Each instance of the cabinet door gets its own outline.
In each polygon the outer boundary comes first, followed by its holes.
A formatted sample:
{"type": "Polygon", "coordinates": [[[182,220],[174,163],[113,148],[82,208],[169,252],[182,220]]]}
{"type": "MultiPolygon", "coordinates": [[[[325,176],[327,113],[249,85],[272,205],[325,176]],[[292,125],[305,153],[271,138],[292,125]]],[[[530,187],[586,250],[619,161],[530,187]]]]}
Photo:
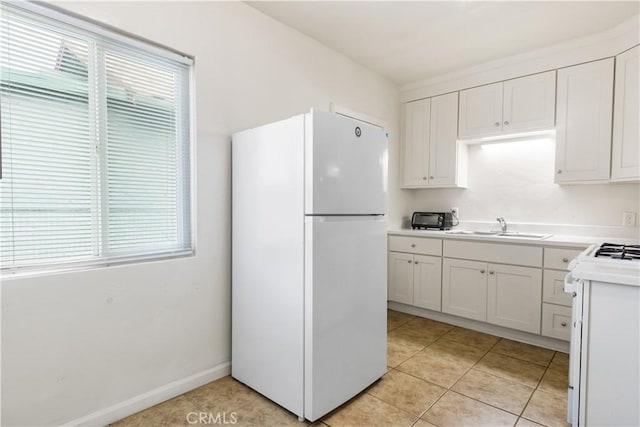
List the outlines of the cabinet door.
{"type": "Polygon", "coordinates": [[[428,170],[430,114],[430,99],[409,102],[405,104],[404,143],[404,185],[409,187],[422,186],[426,186],[428,181],[428,170]]]}
{"type": "Polygon", "coordinates": [[[565,271],[549,270],[545,269],[543,276],[543,301],[549,303],[571,307],[572,303],[572,296],[564,291],[564,279],[568,273],[565,271]]]}
{"type": "Polygon", "coordinates": [[[429,186],[452,186],[458,184],[458,153],[457,140],[458,106],[458,93],[456,92],[431,98],[430,125],[429,164],[429,186]]]}
{"type": "Polygon", "coordinates": [[[538,334],[540,333],[542,287],[541,270],[536,268],[509,266],[510,265],[488,264],[487,320],[489,323],[538,334]]]}
{"type": "Polygon", "coordinates": [[[503,126],[503,133],[510,133],[549,129],[554,128],[555,118],[555,94],[556,70],[511,80],[504,81],[503,126]]]}
{"type": "Polygon", "coordinates": [[[619,181],[640,180],[640,144],[639,121],[640,112],[639,105],[639,95],[640,91],[639,82],[640,69],[639,65],[640,61],[639,55],[640,45],[616,56],[615,85],[612,152],[612,164],[611,179],[619,181]]]}
{"type": "Polygon", "coordinates": [[[555,183],[582,182],[605,180],[609,179],[611,144],[613,89],[613,58],[597,61],[558,70],[556,136],[556,164],[555,183]]]}
{"type": "Polygon", "coordinates": [[[413,304],[413,255],[396,252],[389,252],[388,261],[388,300],[408,304],[413,304]]]}
{"type": "Polygon", "coordinates": [[[463,317],[481,321],[487,321],[487,276],[486,274],[487,264],[481,262],[444,258],[443,265],[442,308],[443,312],[463,317]]]}
{"type": "Polygon", "coordinates": [[[441,311],[441,274],[442,270],[441,265],[441,257],[414,255],[413,294],[413,305],[437,311],[441,311]]]}
{"type": "Polygon", "coordinates": [[[459,92],[459,125],[458,132],[459,138],[472,138],[499,135],[502,131],[503,84],[503,82],[497,83],[469,89],[459,92]]]}
{"type": "Polygon", "coordinates": [[[542,310],[542,326],[541,333],[542,335],[567,341],[569,341],[571,336],[571,307],[560,306],[544,303],[542,310]]]}

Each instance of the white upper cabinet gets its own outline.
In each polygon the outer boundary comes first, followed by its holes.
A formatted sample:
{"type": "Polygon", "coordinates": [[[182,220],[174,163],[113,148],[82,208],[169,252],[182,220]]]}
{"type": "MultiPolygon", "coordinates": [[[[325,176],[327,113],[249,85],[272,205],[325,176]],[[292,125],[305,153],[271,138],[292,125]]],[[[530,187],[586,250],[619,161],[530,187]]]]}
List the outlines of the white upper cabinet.
{"type": "Polygon", "coordinates": [[[427,186],[429,161],[430,113],[431,99],[425,99],[406,103],[405,105],[404,142],[405,140],[404,151],[404,185],[408,187],[427,186]]]}
{"type": "Polygon", "coordinates": [[[550,129],[554,127],[555,97],[555,70],[538,74],[465,90],[460,92],[459,129],[459,135],[460,139],[485,137],[539,130],[550,129]]]}
{"type": "Polygon", "coordinates": [[[460,91],[459,125],[458,132],[459,138],[472,138],[498,135],[502,133],[502,125],[503,83],[497,83],[460,91]]]}
{"type": "Polygon", "coordinates": [[[555,84],[556,70],[511,80],[504,81],[502,128],[503,133],[512,133],[532,131],[553,128],[555,123],[555,84]]]}
{"type": "Polygon", "coordinates": [[[432,97],[431,102],[429,160],[429,177],[428,182],[429,186],[466,186],[466,165],[465,148],[458,146],[457,139],[458,92],[432,97]]]}
{"type": "Polygon", "coordinates": [[[610,58],[602,60],[574,66],[558,70],[556,137],[556,160],[555,183],[563,183],[604,181],[609,179],[610,168],[613,94],[613,79],[614,59],[610,58]]]}
{"type": "Polygon", "coordinates": [[[465,147],[461,147],[457,141],[458,94],[456,92],[430,98],[406,103],[404,109],[404,186],[408,188],[453,187],[466,186],[466,164],[465,147]]]}
{"type": "Polygon", "coordinates": [[[614,100],[611,181],[628,181],[640,179],[640,144],[639,121],[640,114],[639,105],[639,97],[640,89],[639,84],[640,74],[639,59],[640,45],[624,52],[616,57],[615,78],[615,93],[614,100]]]}

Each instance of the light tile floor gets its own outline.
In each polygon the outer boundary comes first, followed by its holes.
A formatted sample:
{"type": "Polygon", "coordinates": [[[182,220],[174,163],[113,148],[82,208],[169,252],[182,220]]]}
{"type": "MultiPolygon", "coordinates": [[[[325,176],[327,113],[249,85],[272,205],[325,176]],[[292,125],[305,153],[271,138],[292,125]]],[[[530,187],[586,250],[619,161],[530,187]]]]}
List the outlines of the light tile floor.
{"type": "MultiPolygon", "coordinates": [[[[569,355],[389,310],[388,315],[388,371],[381,380],[313,425],[320,427],[379,426],[383,427],[474,426],[566,426],[566,397],[569,355]]],[[[117,427],[218,425],[223,424],[241,426],[305,426],[310,424],[298,422],[297,417],[230,377],[225,377],[115,423],[117,427]]]]}

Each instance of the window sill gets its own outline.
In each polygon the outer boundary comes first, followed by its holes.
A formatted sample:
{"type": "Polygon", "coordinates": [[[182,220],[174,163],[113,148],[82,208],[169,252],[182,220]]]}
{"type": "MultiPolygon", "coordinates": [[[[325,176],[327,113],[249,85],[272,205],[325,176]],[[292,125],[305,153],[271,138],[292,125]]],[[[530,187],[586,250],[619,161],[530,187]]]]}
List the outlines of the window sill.
{"type": "Polygon", "coordinates": [[[165,261],[182,258],[191,257],[195,255],[195,248],[158,254],[154,254],[135,256],[130,256],[116,257],[100,260],[89,260],[55,263],[44,265],[16,267],[0,269],[0,280],[7,281],[24,278],[85,271],[102,268],[142,263],[165,261]]]}

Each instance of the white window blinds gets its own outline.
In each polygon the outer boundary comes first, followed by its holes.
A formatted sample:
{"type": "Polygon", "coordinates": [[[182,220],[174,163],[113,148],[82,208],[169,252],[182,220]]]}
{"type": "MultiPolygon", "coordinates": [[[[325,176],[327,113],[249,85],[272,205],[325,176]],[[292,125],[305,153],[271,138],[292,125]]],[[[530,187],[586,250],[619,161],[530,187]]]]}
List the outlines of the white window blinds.
{"type": "Polygon", "coordinates": [[[0,101],[2,148],[2,178],[0,182],[0,264],[4,270],[73,262],[107,262],[189,253],[191,249],[190,92],[190,60],[170,52],[113,34],[103,28],[67,17],[61,21],[55,13],[42,14],[3,2],[0,17],[0,101]]]}

